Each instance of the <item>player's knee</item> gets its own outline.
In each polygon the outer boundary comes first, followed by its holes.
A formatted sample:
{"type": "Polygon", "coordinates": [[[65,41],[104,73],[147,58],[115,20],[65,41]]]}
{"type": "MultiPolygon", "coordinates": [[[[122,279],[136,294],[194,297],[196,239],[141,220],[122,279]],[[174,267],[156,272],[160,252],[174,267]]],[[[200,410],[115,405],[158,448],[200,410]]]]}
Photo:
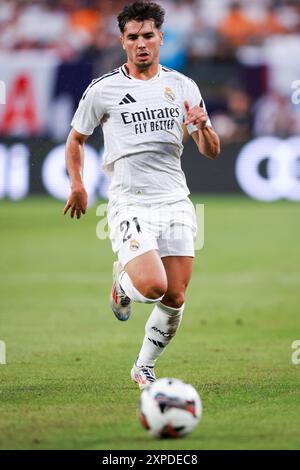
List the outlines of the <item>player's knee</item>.
{"type": "Polygon", "coordinates": [[[185,292],[183,291],[169,291],[164,295],[163,302],[163,303],[170,307],[175,308],[181,308],[185,301],[185,292]]]}
{"type": "Polygon", "coordinates": [[[163,279],[152,279],[154,280],[149,279],[144,285],[142,291],[143,289],[143,294],[146,298],[151,299],[158,299],[162,297],[165,293],[167,290],[167,281],[163,279]]]}

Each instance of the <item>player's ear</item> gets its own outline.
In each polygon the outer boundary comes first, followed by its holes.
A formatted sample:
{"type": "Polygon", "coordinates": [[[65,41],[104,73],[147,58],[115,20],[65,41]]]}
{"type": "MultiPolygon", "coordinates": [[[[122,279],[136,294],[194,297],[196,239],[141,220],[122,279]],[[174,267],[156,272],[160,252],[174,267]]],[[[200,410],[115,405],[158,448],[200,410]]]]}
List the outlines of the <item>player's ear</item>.
{"type": "Polygon", "coordinates": [[[123,49],[125,50],[124,39],[124,37],[122,33],[119,38],[120,39],[120,43],[121,43],[123,49]]]}
{"type": "Polygon", "coordinates": [[[160,35],[160,45],[163,45],[163,42],[164,34],[161,30],[160,35]]]}

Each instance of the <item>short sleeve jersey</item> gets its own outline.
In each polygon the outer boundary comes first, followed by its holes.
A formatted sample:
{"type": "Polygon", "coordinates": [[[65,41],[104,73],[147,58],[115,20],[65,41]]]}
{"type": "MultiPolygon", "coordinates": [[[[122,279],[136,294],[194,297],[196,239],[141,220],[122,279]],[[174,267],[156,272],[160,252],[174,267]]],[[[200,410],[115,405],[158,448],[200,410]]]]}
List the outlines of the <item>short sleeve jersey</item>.
{"type": "MultiPolygon", "coordinates": [[[[136,171],[140,161],[141,171],[146,162],[153,158],[154,172],[159,171],[159,167],[177,169],[177,179],[184,193],[188,194],[184,176],[180,164],[180,158],[183,148],[182,142],[183,134],[182,125],[185,119],[185,112],[184,101],[188,101],[190,107],[200,104],[205,110],[205,104],[198,87],[193,80],[178,72],[160,65],[156,76],[148,80],[135,79],[128,74],[124,65],[93,81],[85,91],[80,102],[71,124],[75,130],[85,135],[91,135],[98,125],[102,126],[104,138],[104,154],[103,161],[104,169],[113,174],[115,163],[124,157],[134,157],[129,159],[135,168],[134,173],[126,173],[124,165],[118,175],[122,174],[123,188],[125,190],[124,182],[129,176],[131,187],[133,178],[140,178],[136,171]]],[[[188,125],[187,129],[190,134],[197,130],[196,126],[188,125]]],[[[116,189],[120,182],[115,180],[111,185],[116,189]]],[[[176,183],[170,180],[170,188],[176,183]]],[[[143,188],[147,182],[143,181],[143,188]]],[[[211,125],[209,119],[207,125],[211,125]]]]}

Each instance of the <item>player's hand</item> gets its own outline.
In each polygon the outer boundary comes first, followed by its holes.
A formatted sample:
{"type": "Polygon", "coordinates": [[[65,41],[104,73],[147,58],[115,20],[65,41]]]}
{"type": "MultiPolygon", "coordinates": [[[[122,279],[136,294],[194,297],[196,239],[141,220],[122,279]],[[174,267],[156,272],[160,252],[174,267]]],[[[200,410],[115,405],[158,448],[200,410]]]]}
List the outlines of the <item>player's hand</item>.
{"type": "Polygon", "coordinates": [[[186,125],[191,124],[195,125],[199,130],[201,130],[205,128],[208,118],[207,114],[203,107],[199,106],[195,106],[191,108],[190,107],[188,101],[184,101],[185,111],[186,109],[186,114],[185,123],[186,125]]]}
{"type": "Polygon", "coordinates": [[[74,219],[75,212],[78,220],[81,216],[81,214],[86,214],[87,202],[87,197],[88,199],[87,193],[84,187],[83,186],[73,187],[70,195],[66,205],[63,210],[64,215],[70,210],[70,217],[74,219]]]}

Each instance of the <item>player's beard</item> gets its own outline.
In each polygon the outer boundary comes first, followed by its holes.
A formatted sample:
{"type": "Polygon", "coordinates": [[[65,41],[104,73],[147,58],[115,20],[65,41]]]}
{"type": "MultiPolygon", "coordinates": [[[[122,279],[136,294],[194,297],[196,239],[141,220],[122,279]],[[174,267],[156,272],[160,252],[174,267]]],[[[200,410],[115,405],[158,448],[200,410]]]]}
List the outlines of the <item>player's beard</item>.
{"type": "Polygon", "coordinates": [[[140,71],[144,71],[148,69],[153,63],[153,61],[150,61],[141,63],[140,62],[136,63],[135,64],[138,70],[140,71]]]}

